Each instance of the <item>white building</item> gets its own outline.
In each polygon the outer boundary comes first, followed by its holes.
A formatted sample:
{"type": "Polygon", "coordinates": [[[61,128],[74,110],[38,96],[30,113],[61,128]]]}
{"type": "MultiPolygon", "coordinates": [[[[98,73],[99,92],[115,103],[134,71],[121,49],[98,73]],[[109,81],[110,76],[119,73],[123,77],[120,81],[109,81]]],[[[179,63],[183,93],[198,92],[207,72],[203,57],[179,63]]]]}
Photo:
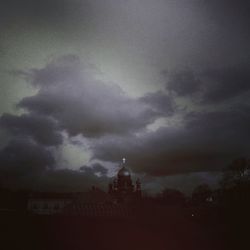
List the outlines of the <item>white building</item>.
{"type": "Polygon", "coordinates": [[[28,200],[27,207],[28,211],[35,214],[47,215],[58,214],[62,213],[64,208],[73,201],[73,195],[69,194],[51,193],[36,193],[32,195],[31,195],[28,200]]]}

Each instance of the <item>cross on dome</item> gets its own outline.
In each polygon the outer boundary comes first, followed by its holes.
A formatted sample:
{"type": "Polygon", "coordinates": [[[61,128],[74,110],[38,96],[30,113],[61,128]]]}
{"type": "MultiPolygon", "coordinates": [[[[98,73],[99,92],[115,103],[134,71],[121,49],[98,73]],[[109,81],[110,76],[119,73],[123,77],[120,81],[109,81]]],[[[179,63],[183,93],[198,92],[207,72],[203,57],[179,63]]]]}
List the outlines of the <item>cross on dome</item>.
{"type": "Polygon", "coordinates": [[[123,158],[122,160],[125,165],[126,159],[127,158],[123,158]]]}

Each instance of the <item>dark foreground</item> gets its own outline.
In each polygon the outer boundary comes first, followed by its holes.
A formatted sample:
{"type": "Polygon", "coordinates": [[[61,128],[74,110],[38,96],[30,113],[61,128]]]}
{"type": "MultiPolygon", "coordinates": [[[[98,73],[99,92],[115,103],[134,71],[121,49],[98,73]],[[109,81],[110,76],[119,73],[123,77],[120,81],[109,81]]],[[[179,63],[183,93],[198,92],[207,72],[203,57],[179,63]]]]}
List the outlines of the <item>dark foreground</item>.
{"type": "Polygon", "coordinates": [[[140,216],[136,218],[118,219],[99,219],[78,217],[56,216],[40,216],[28,215],[6,214],[1,214],[1,249],[5,250],[12,249],[22,249],[26,250],[30,249],[39,250],[51,249],[56,250],[106,249],[109,250],[138,249],[173,250],[171,249],[186,250],[203,250],[244,249],[232,240],[232,235],[227,230],[226,226],[222,226],[218,221],[204,223],[189,217],[181,210],[170,209],[162,216],[155,214],[140,216]]]}

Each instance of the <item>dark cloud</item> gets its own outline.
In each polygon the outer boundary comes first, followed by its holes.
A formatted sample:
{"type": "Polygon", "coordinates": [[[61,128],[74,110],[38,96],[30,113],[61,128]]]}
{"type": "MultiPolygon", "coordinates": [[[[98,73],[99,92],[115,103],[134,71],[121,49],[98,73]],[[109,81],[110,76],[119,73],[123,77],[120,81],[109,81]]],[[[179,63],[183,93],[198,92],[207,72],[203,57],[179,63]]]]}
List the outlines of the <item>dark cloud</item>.
{"type": "Polygon", "coordinates": [[[237,2],[233,1],[221,0],[219,1],[214,0],[210,1],[206,1],[205,6],[206,7],[207,7],[208,12],[213,19],[223,25],[227,25],[229,27],[228,28],[237,26],[240,29],[244,28],[244,29],[249,27],[250,21],[249,13],[250,9],[250,4],[248,0],[242,0],[237,2]]]}
{"type": "Polygon", "coordinates": [[[194,74],[193,72],[189,71],[180,71],[169,73],[164,73],[168,78],[167,86],[167,90],[174,93],[178,96],[187,97],[192,97],[196,103],[203,104],[211,104],[215,105],[232,99],[246,93],[250,90],[250,69],[249,65],[244,63],[244,64],[227,67],[215,68],[207,69],[199,73],[194,74]]]}
{"type": "Polygon", "coordinates": [[[12,176],[18,176],[22,177],[24,175],[32,175],[35,173],[40,173],[54,166],[55,162],[54,158],[51,152],[44,147],[39,145],[34,142],[30,140],[22,139],[16,139],[11,141],[7,146],[0,151],[0,167],[1,177],[12,176]]]}
{"type": "Polygon", "coordinates": [[[229,162],[236,157],[249,154],[250,144],[248,129],[250,124],[249,106],[241,107],[233,109],[219,112],[210,112],[192,113],[185,116],[184,121],[184,126],[179,128],[167,127],[161,128],[154,132],[150,132],[143,135],[124,138],[108,138],[104,141],[100,142],[93,146],[94,158],[109,161],[118,161],[121,155],[126,155],[128,162],[134,171],[139,172],[144,172],[153,175],[168,175],[182,173],[205,171],[219,171],[229,162]]]}
{"type": "Polygon", "coordinates": [[[155,176],[161,176],[203,171],[207,170],[212,171],[219,170],[223,168],[228,159],[233,156],[231,149],[230,152],[217,146],[213,148],[213,144],[208,145],[200,139],[198,141],[193,139],[197,134],[190,134],[186,131],[177,131],[162,129],[152,133],[140,138],[130,138],[126,140],[114,138],[113,139],[94,146],[94,157],[102,160],[111,161],[118,161],[118,156],[125,155],[128,159],[128,163],[134,172],[145,173],[155,176]]]}
{"type": "Polygon", "coordinates": [[[40,191],[73,192],[82,192],[88,190],[90,190],[92,186],[98,187],[106,191],[109,182],[109,178],[103,175],[98,177],[95,172],[90,170],[86,172],[81,172],[73,170],[67,169],[56,169],[52,170],[47,170],[42,173],[30,173],[26,172],[21,175],[19,174],[16,176],[12,174],[7,177],[0,180],[3,186],[14,188],[22,188],[35,190],[40,191]]]}
{"type": "Polygon", "coordinates": [[[164,116],[169,116],[173,115],[175,111],[175,107],[173,99],[171,99],[169,95],[166,94],[161,91],[156,92],[147,94],[139,99],[140,100],[144,103],[148,104],[156,113],[160,113],[158,114],[164,116]]]}
{"type": "MultiPolygon", "coordinates": [[[[128,97],[117,85],[110,85],[95,79],[96,71],[91,65],[81,63],[78,57],[69,55],[61,58],[49,64],[44,68],[39,70],[35,69],[25,73],[30,79],[33,84],[41,88],[35,96],[25,98],[17,105],[29,111],[41,115],[50,116],[57,120],[60,126],[64,129],[71,135],[81,134],[86,137],[99,137],[108,134],[128,134],[144,128],[147,125],[153,122],[160,114],[158,110],[154,110],[154,106],[157,100],[149,100],[152,96],[145,99],[147,102],[151,101],[152,107],[139,100],[128,97]]],[[[166,111],[168,108],[169,103],[166,96],[166,111]]]]}
{"type": "Polygon", "coordinates": [[[68,22],[74,22],[77,18],[77,20],[81,20],[81,14],[82,16],[82,20],[87,13],[84,11],[84,7],[88,4],[88,1],[80,1],[58,0],[43,0],[25,0],[21,1],[15,0],[3,0],[1,3],[1,8],[0,13],[1,15],[0,20],[6,22],[16,20],[22,20],[22,22],[27,22],[31,21],[35,24],[53,24],[55,29],[58,24],[68,22]]]}
{"type": "Polygon", "coordinates": [[[71,84],[75,81],[84,81],[88,80],[94,81],[93,77],[99,74],[96,68],[92,65],[81,61],[79,57],[70,53],[69,55],[65,55],[53,60],[43,68],[39,69],[35,68],[25,72],[20,70],[15,73],[24,76],[28,80],[35,86],[46,88],[44,87],[49,87],[54,85],[63,86],[71,84]]]}
{"type": "MultiPolygon", "coordinates": [[[[46,171],[43,176],[40,176],[40,178],[37,178],[36,189],[42,190],[57,191],[77,191],[77,192],[89,190],[92,186],[96,186],[101,188],[106,191],[109,182],[109,178],[104,175],[98,176],[97,177],[95,169],[89,168],[88,167],[86,171],[79,171],[67,169],[63,169],[51,170],[46,171]]],[[[34,185],[34,183],[30,181],[30,185],[34,185]]]]}
{"type": "Polygon", "coordinates": [[[33,112],[29,114],[24,114],[19,116],[8,114],[3,114],[0,118],[0,127],[3,128],[11,133],[15,136],[17,135],[32,138],[40,144],[51,146],[49,145],[57,145],[61,144],[63,140],[62,135],[58,132],[59,128],[57,126],[56,122],[52,118],[34,114],[33,112]]]}
{"type": "Polygon", "coordinates": [[[50,151],[45,147],[41,146],[30,140],[24,139],[16,139],[11,141],[7,146],[0,151],[0,177],[1,185],[13,188],[25,188],[43,191],[83,191],[89,189],[94,185],[106,189],[109,179],[106,175],[107,169],[97,163],[90,166],[83,166],[82,171],[78,171],[66,169],[59,169],[53,168],[56,164],[55,160],[51,151],[50,151]]]}
{"type": "Polygon", "coordinates": [[[80,171],[66,170],[47,170],[51,166],[56,164],[52,151],[49,150],[49,146],[56,146],[62,144],[62,130],[66,131],[70,137],[80,134],[85,137],[96,138],[97,142],[99,137],[107,137],[111,135],[130,137],[135,132],[144,130],[147,125],[155,121],[158,117],[174,115],[175,109],[173,100],[166,94],[162,92],[151,93],[137,99],[129,97],[116,85],[97,80],[96,76],[101,76],[94,66],[83,62],[76,55],[67,55],[52,61],[43,68],[24,71],[19,70],[12,73],[25,79],[38,89],[37,94],[22,99],[17,106],[25,109],[27,113],[19,115],[3,114],[0,119],[0,126],[14,136],[21,138],[18,142],[13,141],[1,151],[1,165],[5,166],[0,171],[6,175],[10,176],[9,180],[13,186],[24,186],[41,189],[48,188],[61,190],[68,189],[80,190],[96,184],[107,185],[107,169],[98,163],[87,166],[81,166],[80,171]]]}
{"type": "Polygon", "coordinates": [[[233,98],[250,90],[250,67],[245,65],[238,65],[236,66],[227,68],[207,70],[203,75],[206,79],[204,83],[204,92],[202,100],[203,103],[207,103],[214,104],[225,101],[229,100],[233,98]]]}
{"type": "Polygon", "coordinates": [[[191,95],[199,90],[201,83],[201,81],[196,77],[192,71],[189,71],[185,70],[187,71],[182,71],[169,73],[165,72],[164,74],[168,77],[167,88],[169,91],[173,91],[175,93],[179,96],[186,96],[191,95]]]}
{"type": "MultiPolygon", "coordinates": [[[[206,131],[211,135],[212,132],[217,139],[219,135],[221,135],[231,141],[231,135],[235,140],[236,136],[233,135],[238,135],[241,133],[246,134],[250,125],[250,106],[246,105],[240,105],[221,111],[205,112],[197,113],[193,112],[186,115],[185,118],[187,122],[187,128],[195,130],[198,133],[202,133],[206,131]]],[[[239,141],[243,138],[239,137],[239,141]]]]}
{"type": "Polygon", "coordinates": [[[84,171],[82,172],[87,173],[99,174],[103,176],[105,175],[106,177],[107,171],[108,173],[107,168],[103,167],[102,165],[98,163],[95,163],[90,166],[82,166],[80,167],[80,171],[84,171]]]}

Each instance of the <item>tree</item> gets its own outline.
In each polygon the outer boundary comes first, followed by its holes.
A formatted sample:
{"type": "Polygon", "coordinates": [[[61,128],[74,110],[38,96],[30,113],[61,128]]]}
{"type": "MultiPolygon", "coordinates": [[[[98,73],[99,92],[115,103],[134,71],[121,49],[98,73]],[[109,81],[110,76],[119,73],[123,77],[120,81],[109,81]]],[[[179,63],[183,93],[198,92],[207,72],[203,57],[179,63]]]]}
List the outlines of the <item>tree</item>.
{"type": "Polygon", "coordinates": [[[185,202],[185,197],[183,193],[178,190],[175,189],[165,188],[160,194],[158,197],[158,198],[163,204],[172,205],[183,205],[185,202]]]}
{"type": "Polygon", "coordinates": [[[250,163],[249,159],[245,158],[237,158],[230,163],[224,171],[223,173],[223,177],[221,183],[222,188],[225,189],[232,188],[236,186],[238,186],[250,181],[250,163]]]}
{"type": "Polygon", "coordinates": [[[239,214],[236,216],[242,215],[246,215],[250,207],[250,168],[249,159],[245,158],[239,158],[232,161],[227,167],[224,171],[223,176],[221,183],[221,192],[220,198],[221,204],[225,207],[231,212],[230,216],[233,216],[235,214],[239,214]]]}
{"type": "Polygon", "coordinates": [[[200,203],[199,204],[207,202],[210,197],[211,197],[212,193],[212,191],[210,187],[206,184],[202,184],[198,186],[193,190],[192,197],[192,201],[196,203],[200,203]]]}

